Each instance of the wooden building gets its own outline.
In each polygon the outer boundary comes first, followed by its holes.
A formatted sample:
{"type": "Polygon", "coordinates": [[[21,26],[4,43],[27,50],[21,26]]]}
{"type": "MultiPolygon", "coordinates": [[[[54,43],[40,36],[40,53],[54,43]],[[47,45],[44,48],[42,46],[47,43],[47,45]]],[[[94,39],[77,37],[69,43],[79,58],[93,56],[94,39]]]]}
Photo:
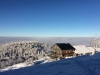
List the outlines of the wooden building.
{"type": "Polygon", "coordinates": [[[74,54],[75,49],[71,44],[67,43],[57,43],[55,44],[51,47],[53,58],[57,58],[55,59],[60,58],[58,59],[64,58],[69,56],[73,56],[74,54]]]}

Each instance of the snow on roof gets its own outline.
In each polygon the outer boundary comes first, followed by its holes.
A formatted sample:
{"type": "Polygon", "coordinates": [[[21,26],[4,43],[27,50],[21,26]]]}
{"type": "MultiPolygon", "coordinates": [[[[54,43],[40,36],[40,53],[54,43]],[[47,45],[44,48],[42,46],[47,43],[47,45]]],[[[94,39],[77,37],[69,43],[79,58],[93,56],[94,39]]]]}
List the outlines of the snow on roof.
{"type": "MultiPolygon", "coordinates": [[[[91,47],[87,47],[89,50],[94,52],[94,49],[91,47]]],[[[100,48],[95,48],[97,49],[95,50],[100,52],[100,48]]]]}
{"type": "Polygon", "coordinates": [[[94,51],[95,50],[91,47],[87,47],[90,51],[94,51]]]}
{"type": "Polygon", "coordinates": [[[100,48],[95,49],[100,52],[100,48]]]}
{"type": "Polygon", "coordinates": [[[88,49],[85,45],[78,45],[73,47],[76,49],[75,52],[76,53],[82,53],[85,54],[83,53],[93,52],[92,48],[89,47],[88,49]]]}
{"type": "Polygon", "coordinates": [[[92,53],[93,55],[94,53],[94,49],[91,47],[87,47],[87,49],[89,49],[92,53]]]}

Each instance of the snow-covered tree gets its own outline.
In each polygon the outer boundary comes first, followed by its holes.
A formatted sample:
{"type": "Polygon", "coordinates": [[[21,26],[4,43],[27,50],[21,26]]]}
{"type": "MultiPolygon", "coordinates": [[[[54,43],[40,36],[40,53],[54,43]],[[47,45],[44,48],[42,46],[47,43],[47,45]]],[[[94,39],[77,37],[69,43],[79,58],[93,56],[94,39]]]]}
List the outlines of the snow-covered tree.
{"type": "Polygon", "coordinates": [[[29,62],[29,63],[34,61],[35,60],[39,58],[41,58],[48,52],[49,48],[50,47],[46,44],[38,42],[30,41],[22,41],[18,42],[14,42],[1,45],[0,46],[0,66],[1,64],[0,68],[2,68],[13,65],[19,63],[25,62],[25,61],[29,62]]]}
{"type": "Polygon", "coordinates": [[[93,38],[90,45],[91,45],[94,50],[94,54],[96,51],[98,47],[99,49],[100,45],[100,37],[95,36],[94,38],[93,36],[93,38]]]}

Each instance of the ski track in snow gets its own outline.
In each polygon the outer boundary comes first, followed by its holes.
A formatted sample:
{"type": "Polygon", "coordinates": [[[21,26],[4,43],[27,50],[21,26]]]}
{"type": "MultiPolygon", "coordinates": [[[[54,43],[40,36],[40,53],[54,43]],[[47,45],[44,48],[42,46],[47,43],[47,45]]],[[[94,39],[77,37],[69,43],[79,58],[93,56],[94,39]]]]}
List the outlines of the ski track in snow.
{"type": "MultiPolygon", "coordinates": [[[[88,65],[86,65],[82,64],[82,62],[76,59],[72,59],[75,63],[76,61],[76,64],[80,66],[84,71],[85,74],[88,75],[97,75],[95,71],[89,68],[88,65]]],[[[84,74],[83,73],[83,75],[84,75],[84,74]]]]}

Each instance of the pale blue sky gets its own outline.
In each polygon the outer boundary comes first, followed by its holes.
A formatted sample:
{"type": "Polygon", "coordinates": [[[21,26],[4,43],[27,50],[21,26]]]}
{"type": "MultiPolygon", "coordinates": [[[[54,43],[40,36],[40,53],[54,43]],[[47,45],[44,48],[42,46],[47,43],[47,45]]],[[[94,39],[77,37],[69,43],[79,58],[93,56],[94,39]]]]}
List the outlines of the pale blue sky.
{"type": "Polygon", "coordinates": [[[90,37],[96,35],[100,35],[100,0],[0,0],[0,36],[4,36],[27,37],[90,37]]]}

